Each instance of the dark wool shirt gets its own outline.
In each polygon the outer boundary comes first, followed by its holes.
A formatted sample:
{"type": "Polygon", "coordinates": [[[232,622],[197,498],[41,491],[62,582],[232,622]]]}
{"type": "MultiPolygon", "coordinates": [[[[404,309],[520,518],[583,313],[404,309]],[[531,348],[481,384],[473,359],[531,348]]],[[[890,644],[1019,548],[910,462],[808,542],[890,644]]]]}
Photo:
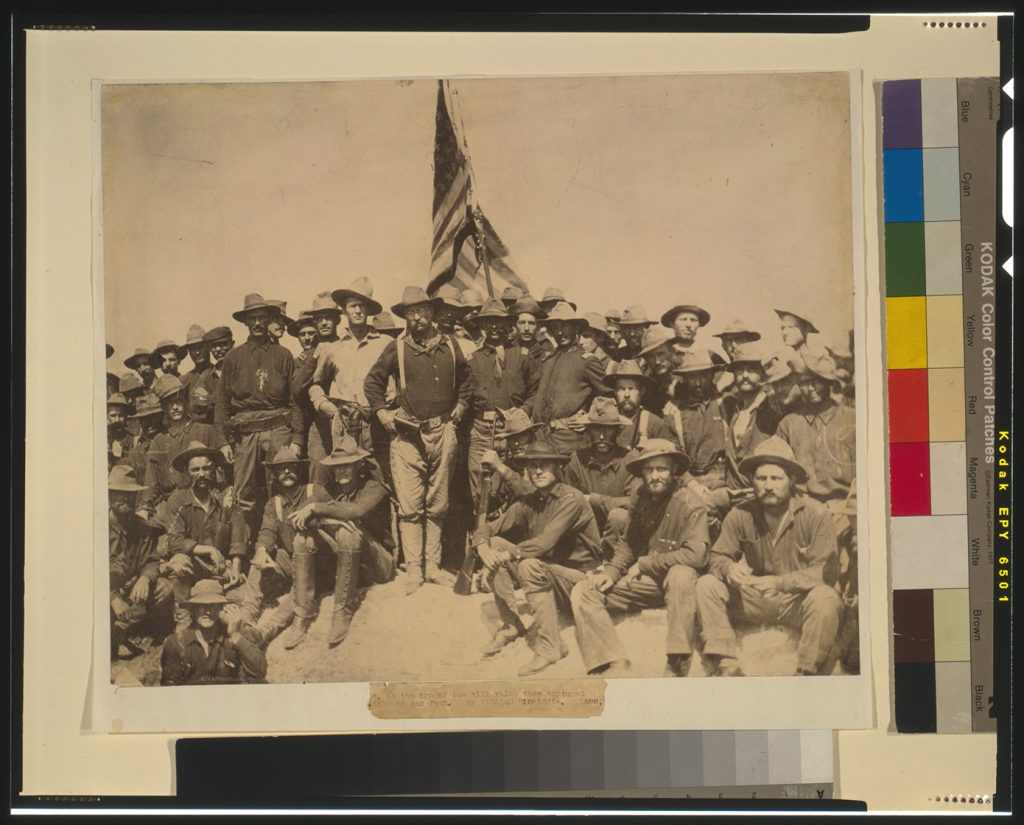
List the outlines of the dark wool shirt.
{"type": "Polygon", "coordinates": [[[159,560],[156,548],[155,533],[136,518],[130,518],[127,525],[122,525],[111,511],[109,515],[109,546],[110,588],[112,596],[124,586],[132,584],[138,576],[145,576],[152,582],[157,579],[159,560]]]}
{"type": "Polygon", "coordinates": [[[538,391],[532,401],[523,406],[535,422],[547,423],[553,420],[569,417],[587,407],[594,396],[609,394],[603,382],[604,370],[598,359],[588,358],[578,344],[558,349],[546,356],[541,363],[538,391]]]}
{"type": "Polygon", "coordinates": [[[460,401],[467,409],[472,395],[467,366],[459,345],[452,337],[438,334],[424,345],[420,345],[410,336],[402,337],[388,343],[376,362],[367,374],[364,383],[364,392],[373,413],[388,407],[386,396],[389,378],[393,378],[398,389],[398,398],[401,408],[414,419],[423,420],[449,414],[460,401]],[[402,391],[399,377],[398,346],[403,346],[406,383],[406,390],[402,391]]]}
{"type": "Polygon", "coordinates": [[[292,392],[292,381],[295,368],[293,356],[283,347],[268,340],[257,342],[251,339],[231,350],[224,359],[215,405],[214,426],[224,435],[229,418],[242,413],[284,411],[288,413],[293,434],[296,439],[301,436],[302,420],[292,392]]]}
{"type": "Polygon", "coordinates": [[[600,561],[600,541],[594,514],[585,496],[579,491],[565,483],[558,482],[542,491],[536,490],[524,498],[512,503],[508,509],[495,520],[485,524],[474,532],[472,541],[474,546],[484,544],[497,535],[514,542],[522,558],[539,558],[552,563],[585,570],[595,567],[600,561]]]}
{"type": "Polygon", "coordinates": [[[516,407],[521,407],[533,398],[537,391],[540,365],[525,347],[506,347],[500,352],[486,344],[472,353],[467,360],[471,379],[472,406],[475,412],[506,410],[516,407]]]}
{"type": "Polygon", "coordinates": [[[312,502],[330,501],[330,496],[321,486],[313,484],[298,484],[290,493],[279,491],[268,500],[265,506],[260,529],[258,533],[255,546],[261,546],[270,551],[280,547],[292,553],[292,543],[296,532],[287,519],[295,511],[312,502]]]}
{"type": "Polygon", "coordinates": [[[675,432],[660,416],[646,409],[639,409],[631,418],[631,423],[622,429],[617,440],[618,444],[629,449],[635,449],[644,441],[648,439],[666,439],[677,445],[677,437],[675,432]],[[643,417],[645,423],[642,428],[639,421],[643,417]]]}
{"type": "Polygon", "coordinates": [[[328,496],[325,501],[318,502],[314,508],[314,514],[320,519],[329,519],[339,521],[356,521],[372,537],[389,549],[393,549],[395,545],[391,532],[391,522],[388,491],[376,478],[368,477],[360,486],[346,490],[330,483],[327,488],[328,496]]]}
{"type": "Polygon", "coordinates": [[[147,452],[143,478],[147,489],[140,494],[140,504],[155,504],[164,500],[177,489],[183,489],[190,484],[187,474],[175,470],[172,465],[173,458],[193,441],[200,441],[204,446],[214,449],[219,449],[225,445],[224,438],[210,425],[189,420],[183,427],[174,431],[164,430],[154,437],[147,452]]]}
{"type": "Polygon", "coordinates": [[[244,526],[236,513],[223,509],[218,491],[212,491],[208,510],[203,510],[190,487],[173,492],[167,503],[169,527],[167,533],[168,553],[191,555],[197,545],[210,545],[231,556],[246,556],[244,526]]]}
{"type": "Polygon", "coordinates": [[[575,451],[568,462],[565,472],[565,482],[591,497],[590,504],[605,515],[612,509],[629,507],[631,494],[640,486],[640,479],[629,471],[626,464],[632,457],[632,451],[614,444],[606,458],[601,458],[592,447],[588,447],[575,451]]]}
{"type": "Polygon", "coordinates": [[[807,492],[819,499],[845,498],[849,492],[855,476],[856,450],[855,446],[856,426],[856,414],[854,408],[833,403],[822,413],[792,413],[783,418],[777,429],[777,435],[789,444],[797,461],[808,470],[807,492]]]}
{"type": "Polygon", "coordinates": [[[662,578],[673,565],[686,564],[699,572],[705,567],[709,540],[706,510],[700,499],[684,488],[678,487],[660,496],[653,496],[642,486],[633,496],[626,528],[620,535],[613,535],[608,539],[612,555],[607,571],[617,580],[636,562],[641,572],[653,578],[662,578]]]}
{"type": "Polygon", "coordinates": [[[729,569],[742,558],[756,576],[779,575],[781,592],[807,591],[823,583],[826,563],[834,563],[838,550],[833,518],[825,505],[807,496],[797,495],[791,499],[789,510],[784,516],[777,538],[773,537],[760,503],[755,500],[740,503],[727,514],[723,522],[721,532],[710,554],[710,571],[724,581],[729,569]]]}
{"type": "Polygon", "coordinates": [[[164,643],[161,658],[161,685],[187,685],[253,683],[264,682],[267,670],[267,662],[263,651],[243,632],[234,640],[222,635],[208,642],[208,654],[197,637],[197,631],[192,627],[168,636],[164,643]]]}

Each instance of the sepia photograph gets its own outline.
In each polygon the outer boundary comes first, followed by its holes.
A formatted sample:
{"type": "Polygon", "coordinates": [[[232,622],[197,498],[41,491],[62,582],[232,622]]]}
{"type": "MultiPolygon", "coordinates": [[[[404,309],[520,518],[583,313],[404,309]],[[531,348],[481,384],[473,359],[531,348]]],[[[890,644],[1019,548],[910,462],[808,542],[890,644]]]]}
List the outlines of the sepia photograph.
{"type": "Polygon", "coordinates": [[[856,314],[857,272],[850,73],[764,73],[648,76],[98,84],[98,323],[106,343],[105,416],[105,499],[97,487],[97,515],[109,521],[109,548],[97,546],[96,659],[118,692],[200,685],[523,682],[528,680],[643,679],[753,683],[806,675],[836,682],[861,674],[863,565],[858,564],[858,430],[863,424],[856,314]]]}

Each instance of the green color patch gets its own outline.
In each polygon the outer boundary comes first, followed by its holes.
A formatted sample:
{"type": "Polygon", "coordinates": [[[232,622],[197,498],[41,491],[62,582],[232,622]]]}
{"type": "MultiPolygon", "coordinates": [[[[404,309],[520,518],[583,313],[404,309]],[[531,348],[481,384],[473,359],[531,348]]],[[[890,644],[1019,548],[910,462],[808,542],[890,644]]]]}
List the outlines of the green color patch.
{"type": "Polygon", "coordinates": [[[924,224],[920,222],[912,223],[885,223],[885,260],[887,296],[919,296],[926,294],[925,255],[925,241],[924,224]]]}

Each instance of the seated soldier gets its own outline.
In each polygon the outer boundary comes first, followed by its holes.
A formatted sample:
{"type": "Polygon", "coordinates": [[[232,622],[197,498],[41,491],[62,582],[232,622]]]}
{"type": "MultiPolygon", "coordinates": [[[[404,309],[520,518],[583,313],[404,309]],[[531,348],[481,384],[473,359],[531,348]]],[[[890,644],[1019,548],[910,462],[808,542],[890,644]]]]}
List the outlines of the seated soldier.
{"type": "Polygon", "coordinates": [[[837,637],[843,602],[832,585],[838,565],[836,535],[828,509],[811,497],[796,493],[796,485],[807,483],[807,469],[793,458],[793,451],[777,436],[762,442],[740,465],[741,472],[753,482],[754,499],[739,504],[727,514],[710,554],[709,571],[697,581],[697,605],[705,642],[703,656],[711,675],[741,675],[735,626],[739,622],[786,625],[801,630],[796,675],[817,675],[837,637]]]}
{"type": "Polygon", "coordinates": [[[109,511],[109,543],[111,630],[111,644],[113,655],[120,655],[120,648],[127,640],[127,633],[149,619],[169,618],[173,593],[170,583],[159,575],[159,560],[156,553],[155,532],[134,515],[136,497],[143,487],[137,483],[137,475],[129,465],[117,465],[111,469],[108,481],[109,511]]]}
{"type": "Polygon", "coordinates": [[[265,462],[266,471],[274,478],[274,492],[265,506],[247,578],[242,588],[241,603],[245,611],[247,623],[253,627],[261,645],[265,647],[291,623],[293,632],[284,638],[284,648],[292,649],[304,639],[308,623],[292,622],[296,615],[294,595],[294,559],[297,553],[313,554],[312,538],[308,531],[297,531],[287,519],[290,515],[312,501],[327,501],[331,498],[322,486],[302,483],[300,476],[306,476],[307,460],[301,459],[292,444],[279,449],[271,461],[265,462]]]}
{"type": "Polygon", "coordinates": [[[184,685],[258,683],[266,681],[267,663],[262,651],[243,627],[243,611],[238,605],[229,604],[221,583],[212,579],[202,579],[191,588],[190,597],[182,603],[189,610],[189,624],[180,628],[164,641],[161,659],[161,685],[184,685]]]}
{"type": "MultiPolygon", "coordinates": [[[[559,480],[561,466],[569,460],[549,442],[537,440],[520,457],[536,490],[530,495],[513,503],[499,518],[484,525],[475,532],[471,541],[488,571],[504,563],[522,587],[529,607],[535,618],[528,641],[534,652],[533,659],[519,670],[520,677],[540,672],[569,653],[560,640],[557,610],[559,602],[567,607],[570,591],[600,560],[600,544],[595,518],[586,497],[582,493],[559,480]]],[[[495,652],[526,633],[516,610],[505,602],[496,590],[495,601],[503,623],[496,632],[491,645],[495,652]]]]}
{"type": "Polygon", "coordinates": [[[576,585],[571,595],[577,638],[586,671],[618,676],[629,667],[626,652],[616,632],[608,611],[626,611],[665,606],[668,613],[666,647],[668,670],[674,676],[687,676],[693,651],[696,613],[695,586],[706,559],[708,540],[706,511],[700,499],[683,487],[679,478],[686,470],[690,459],[670,440],[652,439],[627,467],[644,481],[633,497],[628,514],[622,519],[611,519],[616,528],[605,542],[611,546],[612,558],[576,585]]]}
{"type": "MultiPolygon", "coordinates": [[[[371,453],[359,446],[350,434],[340,438],[330,456],[321,460],[321,464],[329,469],[333,478],[328,484],[326,500],[310,500],[285,518],[296,531],[305,531],[310,527],[336,555],[336,572],[332,621],[327,640],[329,646],[340,644],[346,637],[358,604],[357,587],[361,580],[365,586],[389,582],[395,575],[394,542],[390,531],[391,523],[387,489],[372,475],[371,453]]],[[[288,639],[301,638],[316,615],[314,571],[316,547],[310,540],[294,544],[293,557],[295,615],[288,639]]]]}
{"type": "MultiPolygon", "coordinates": [[[[211,425],[192,420],[189,410],[188,392],[180,380],[173,376],[162,376],[154,382],[153,388],[164,414],[162,430],[154,436],[147,453],[145,477],[146,491],[140,498],[140,504],[156,522],[168,527],[170,522],[165,503],[175,491],[188,487],[190,482],[183,472],[175,472],[174,459],[186,446],[195,442],[218,451],[226,444],[223,438],[211,425]]],[[[215,486],[222,487],[223,462],[219,462],[222,477],[214,479],[215,486]]]]}
{"type": "Polygon", "coordinates": [[[617,364],[614,369],[605,376],[604,383],[613,394],[620,415],[629,420],[629,424],[620,431],[618,438],[618,444],[631,450],[641,448],[650,439],[665,439],[676,442],[676,434],[672,429],[660,416],[643,406],[646,393],[654,383],[652,378],[645,374],[637,361],[627,359],[617,364]]]}
{"type": "Polygon", "coordinates": [[[618,435],[630,421],[619,415],[614,399],[599,396],[592,401],[585,424],[589,446],[575,451],[570,458],[564,474],[565,482],[586,494],[597,520],[599,532],[603,532],[612,509],[629,507],[630,495],[639,487],[639,479],[628,470],[626,463],[631,451],[617,444],[618,435]]]}
{"type": "Polygon", "coordinates": [[[216,475],[224,460],[222,453],[194,440],[172,459],[172,468],[187,475],[188,486],[173,493],[166,502],[168,560],[162,566],[174,588],[176,605],[175,612],[176,623],[179,627],[187,623],[189,617],[185,605],[191,585],[198,579],[196,573],[204,573],[208,576],[219,576],[226,573],[228,587],[240,584],[243,578],[241,568],[246,552],[243,526],[237,509],[225,505],[221,494],[216,488],[216,475]]]}
{"type": "Polygon", "coordinates": [[[485,450],[481,456],[480,462],[483,469],[493,472],[489,496],[489,512],[494,512],[508,506],[514,500],[530,494],[534,489],[526,473],[519,469],[519,460],[525,453],[533,439],[539,425],[532,422],[525,412],[519,409],[504,411],[504,460],[497,450],[485,450]]]}

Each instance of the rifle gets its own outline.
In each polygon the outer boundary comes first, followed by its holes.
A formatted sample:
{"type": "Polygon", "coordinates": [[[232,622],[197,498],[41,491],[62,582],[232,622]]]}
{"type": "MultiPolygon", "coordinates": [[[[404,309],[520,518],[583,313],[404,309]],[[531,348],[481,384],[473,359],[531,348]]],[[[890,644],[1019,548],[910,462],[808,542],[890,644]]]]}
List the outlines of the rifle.
{"type": "MultiPolygon", "coordinates": [[[[472,533],[467,537],[464,561],[453,586],[454,592],[458,595],[469,595],[472,587],[472,578],[477,567],[478,557],[472,545],[472,533]]],[[[490,493],[490,472],[482,472],[477,504],[476,529],[482,528],[486,522],[488,513],[490,493]]],[[[489,450],[494,449],[498,421],[496,417],[492,425],[489,443],[489,450]]]]}

